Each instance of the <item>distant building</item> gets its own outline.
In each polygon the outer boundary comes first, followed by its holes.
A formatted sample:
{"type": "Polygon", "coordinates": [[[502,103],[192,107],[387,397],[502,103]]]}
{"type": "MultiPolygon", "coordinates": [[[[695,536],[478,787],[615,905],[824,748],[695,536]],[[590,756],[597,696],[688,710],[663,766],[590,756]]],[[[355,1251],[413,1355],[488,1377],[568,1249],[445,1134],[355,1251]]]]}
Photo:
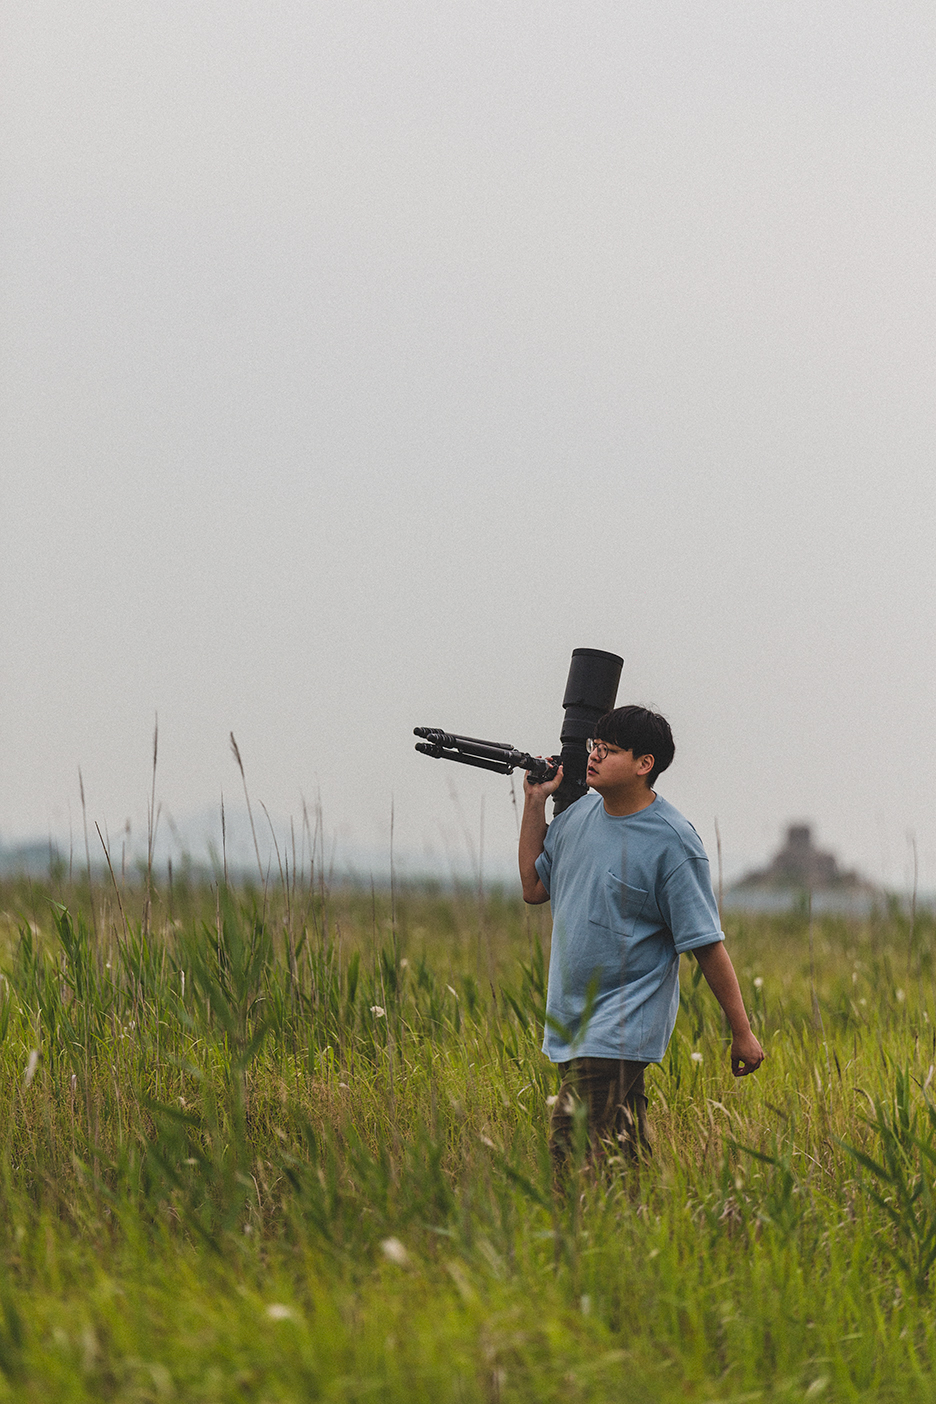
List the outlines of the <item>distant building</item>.
{"type": "Polygon", "coordinates": [[[811,826],[805,823],[797,823],[787,827],[786,840],[767,867],[747,873],[725,894],[725,907],[759,910],[785,910],[809,893],[815,910],[861,914],[868,911],[882,895],[877,887],[863,878],[854,870],[842,870],[833,854],[820,850],[814,845],[811,826]]]}

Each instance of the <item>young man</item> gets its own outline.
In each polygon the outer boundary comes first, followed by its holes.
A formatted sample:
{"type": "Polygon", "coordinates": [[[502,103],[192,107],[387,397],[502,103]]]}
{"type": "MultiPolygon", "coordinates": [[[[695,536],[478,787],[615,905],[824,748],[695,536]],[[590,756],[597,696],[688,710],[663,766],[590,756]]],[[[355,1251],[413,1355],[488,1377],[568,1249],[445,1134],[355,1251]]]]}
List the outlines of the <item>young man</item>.
{"type": "Polygon", "coordinates": [[[667,719],[638,706],[625,706],[601,718],[590,746],[587,780],[592,791],[547,824],[544,805],[562,779],[532,786],[527,779],[518,855],[524,900],[529,904],[552,903],[553,927],[543,1052],[562,1069],[563,1081],[552,1113],[550,1136],[554,1157],[560,1166],[569,1150],[575,1099],[585,1101],[592,1146],[612,1138],[633,1156],[647,1140],[643,1069],[663,1059],[679,1008],[679,954],[691,950],[732,1028],[731,1064],[735,1077],[758,1069],[765,1055],[752,1031],[720,927],[705,851],[693,826],[651,787],[657,776],[670,765],[675,748],[667,719]]]}

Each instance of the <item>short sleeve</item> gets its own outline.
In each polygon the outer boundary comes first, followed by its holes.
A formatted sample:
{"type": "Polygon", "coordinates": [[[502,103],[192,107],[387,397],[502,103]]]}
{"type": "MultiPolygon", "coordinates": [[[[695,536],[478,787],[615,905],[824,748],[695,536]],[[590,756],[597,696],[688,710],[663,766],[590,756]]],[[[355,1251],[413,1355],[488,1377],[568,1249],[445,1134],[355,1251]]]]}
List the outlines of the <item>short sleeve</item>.
{"type": "Polygon", "coordinates": [[[658,898],[659,908],[672,935],[677,953],[725,940],[720,928],[719,915],[712,888],[708,862],[706,858],[688,858],[672,872],[663,885],[658,898]]]}

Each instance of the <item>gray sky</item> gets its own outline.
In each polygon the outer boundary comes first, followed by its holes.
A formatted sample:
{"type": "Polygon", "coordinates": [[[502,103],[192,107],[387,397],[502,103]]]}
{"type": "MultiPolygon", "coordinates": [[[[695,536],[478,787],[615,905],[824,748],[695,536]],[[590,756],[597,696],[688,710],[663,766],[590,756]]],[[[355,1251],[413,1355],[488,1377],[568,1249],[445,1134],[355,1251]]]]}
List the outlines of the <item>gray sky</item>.
{"type": "Polygon", "coordinates": [[[516,826],[508,781],[416,757],[411,726],[439,725],[545,752],[557,746],[562,690],[573,646],[607,647],[627,658],[620,698],[660,706],[674,723],[678,757],[660,789],[694,820],[711,850],[717,814],[730,872],[766,856],[788,819],[812,818],[823,842],[879,880],[905,884],[914,834],[923,885],[936,886],[933,631],[936,16],[930,3],[546,0],[539,3],[272,0],[8,0],[2,49],[3,403],[0,838],[63,833],[80,825],[79,765],[91,817],[114,830],[145,815],[154,713],[160,722],[159,799],[179,821],[240,792],[227,734],[237,735],[253,797],[281,819],[320,797],[326,828],[351,845],[387,851],[392,797],[399,850],[464,856],[483,826],[487,864],[511,863],[516,826]]]}

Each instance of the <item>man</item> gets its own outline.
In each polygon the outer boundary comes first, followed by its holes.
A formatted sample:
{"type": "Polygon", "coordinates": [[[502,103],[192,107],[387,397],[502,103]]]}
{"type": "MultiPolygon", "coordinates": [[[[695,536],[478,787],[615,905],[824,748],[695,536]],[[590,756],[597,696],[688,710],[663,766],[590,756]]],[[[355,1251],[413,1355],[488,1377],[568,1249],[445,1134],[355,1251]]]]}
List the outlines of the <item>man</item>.
{"type": "Polygon", "coordinates": [[[562,1084],[551,1115],[550,1141],[558,1167],[569,1153],[576,1100],[585,1102],[593,1153],[600,1153],[600,1143],[615,1139],[630,1156],[648,1147],[643,1072],[648,1063],[662,1061],[675,1023],[679,1000],[678,971],[680,953],[692,951],[732,1030],[731,1064],[735,1077],[758,1069],[765,1055],[750,1026],[733,966],[725,948],[704,848],[693,826],[651,787],[657,776],[670,765],[675,749],[667,719],[639,706],[624,706],[607,714],[597,723],[586,776],[591,791],[547,824],[544,805],[563,777],[541,784],[524,783],[524,809],[519,842],[519,865],[526,903],[552,902],[553,929],[543,1050],[562,1070],[562,1084]]]}

